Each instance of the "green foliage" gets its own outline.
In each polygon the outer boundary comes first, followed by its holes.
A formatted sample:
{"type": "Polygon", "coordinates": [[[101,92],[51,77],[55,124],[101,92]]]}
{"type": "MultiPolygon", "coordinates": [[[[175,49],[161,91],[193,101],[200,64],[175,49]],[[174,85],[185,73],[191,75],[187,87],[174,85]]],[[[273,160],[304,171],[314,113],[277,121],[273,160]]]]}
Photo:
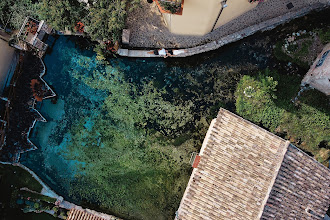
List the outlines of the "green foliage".
{"type": "Polygon", "coordinates": [[[312,42],[311,40],[305,40],[305,43],[304,41],[299,49],[297,45],[290,45],[288,46],[288,50],[292,52],[290,55],[290,56],[286,53],[283,50],[284,41],[280,41],[276,43],[274,51],[273,50],[274,55],[278,60],[288,62],[292,62],[306,69],[309,67],[307,63],[302,59],[308,54],[310,46],[311,46],[312,42]]]}
{"type": "Polygon", "coordinates": [[[161,1],[159,2],[161,6],[164,10],[169,11],[173,14],[177,12],[178,12],[178,11],[181,7],[181,3],[177,4],[176,3],[168,2],[161,1]]]}
{"type": "Polygon", "coordinates": [[[328,29],[326,30],[318,30],[317,32],[320,39],[323,44],[326,44],[330,42],[330,30],[328,29]]]}
{"type": "Polygon", "coordinates": [[[57,199],[53,198],[39,194],[38,194],[31,192],[22,190],[18,192],[20,193],[19,194],[24,197],[26,198],[29,197],[36,200],[40,200],[51,203],[55,203],[57,199]]]}
{"type": "Polygon", "coordinates": [[[5,181],[0,182],[6,184],[6,186],[0,188],[5,188],[8,186],[12,185],[18,188],[28,187],[30,189],[37,192],[41,192],[42,187],[37,180],[34,179],[30,173],[19,167],[8,165],[2,165],[1,163],[0,168],[0,175],[3,177],[1,178],[7,181],[5,181]]]}
{"type": "Polygon", "coordinates": [[[283,111],[276,106],[274,102],[277,83],[271,76],[262,76],[260,72],[257,78],[245,75],[238,84],[237,89],[235,94],[236,98],[236,109],[237,113],[250,120],[256,123],[260,123],[264,126],[269,128],[273,131],[278,127],[281,116],[282,118],[283,111]]]}
{"type": "Polygon", "coordinates": [[[284,52],[282,48],[282,47],[284,43],[284,41],[280,41],[275,44],[275,47],[273,51],[274,55],[278,60],[283,61],[290,61],[293,59],[285,53],[284,52]]]}
{"type": "Polygon", "coordinates": [[[1,0],[0,3],[0,24],[5,25],[6,23],[8,28],[9,27],[13,29],[19,29],[21,26],[26,16],[30,16],[37,19],[38,18],[37,9],[37,5],[35,1],[29,0],[22,0],[18,1],[14,0],[1,0]],[[8,25],[7,23],[8,20],[8,25]]]}
{"type": "Polygon", "coordinates": [[[313,90],[304,92],[299,99],[299,107],[295,106],[291,101],[297,94],[299,90],[300,79],[295,76],[282,76],[274,72],[265,71],[267,72],[260,74],[256,77],[244,76],[239,83],[236,90],[236,111],[245,118],[256,123],[260,123],[271,131],[282,134],[294,144],[304,150],[313,154],[321,162],[327,162],[328,151],[324,153],[324,148],[320,148],[320,143],[328,143],[322,145],[328,145],[330,141],[330,110],[328,98],[319,92],[313,90]],[[244,89],[250,86],[254,88],[256,91],[250,98],[244,94],[244,89]],[[279,85],[276,84],[278,80],[279,85]]]}
{"type": "Polygon", "coordinates": [[[51,209],[56,213],[57,213],[59,209],[57,208],[59,207],[55,206],[51,209]]]}
{"type": "Polygon", "coordinates": [[[97,44],[94,48],[94,52],[97,54],[96,59],[100,62],[106,62],[106,58],[107,54],[105,52],[105,45],[103,44],[97,44]]]}
{"type": "Polygon", "coordinates": [[[32,177],[30,173],[19,167],[14,166],[10,165],[6,165],[0,164],[0,203],[2,204],[0,207],[0,219],[32,219],[22,213],[18,207],[16,202],[20,193],[25,192],[18,189],[25,187],[37,192],[41,192],[42,187],[37,180],[32,177]]]}
{"type": "Polygon", "coordinates": [[[54,28],[58,30],[64,30],[67,28],[72,31],[77,22],[82,20],[87,13],[86,6],[83,2],[76,0],[42,0],[39,5],[39,11],[40,18],[45,20],[54,28]]]}
{"type": "MultiPolygon", "coordinates": [[[[323,109],[318,106],[313,105],[305,99],[310,95],[316,93],[311,93],[308,91],[303,94],[301,98],[301,103],[299,104],[299,108],[285,114],[281,121],[281,130],[287,132],[287,137],[292,137],[295,141],[300,139],[302,143],[300,147],[307,151],[312,152],[315,156],[320,151],[319,146],[320,142],[324,141],[330,143],[330,129],[330,113],[329,109],[323,109]]],[[[322,95],[318,94],[319,97],[326,101],[328,99],[322,95]]],[[[317,96],[312,97],[317,99],[317,96]]]]}
{"type": "Polygon", "coordinates": [[[85,18],[86,27],[86,31],[93,40],[119,40],[121,35],[121,31],[125,25],[125,19],[127,14],[126,10],[127,2],[126,0],[102,0],[94,2],[91,6],[89,10],[90,11],[89,15],[85,18]]]}
{"type": "Polygon", "coordinates": [[[300,57],[305,56],[309,53],[309,49],[312,44],[312,41],[311,40],[307,40],[303,42],[301,47],[295,55],[296,57],[300,57]]]}
{"type": "Polygon", "coordinates": [[[40,206],[40,204],[36,202],[35,204],[34,202],[34,208],[37,210],[39,210],[40,206]]]}

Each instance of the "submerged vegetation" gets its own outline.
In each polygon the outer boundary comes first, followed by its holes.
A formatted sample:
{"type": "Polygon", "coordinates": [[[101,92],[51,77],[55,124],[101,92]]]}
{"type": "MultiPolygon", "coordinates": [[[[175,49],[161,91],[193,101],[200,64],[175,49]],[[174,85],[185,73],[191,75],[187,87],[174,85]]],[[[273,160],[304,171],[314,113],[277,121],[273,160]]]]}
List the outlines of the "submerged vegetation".
{"type": "MultiPolygon", "coordinates": [[[[178,207],[191,172],[189,159],[192,152],[198,152],[211,120],[215,117],[220,107],[224,107],[239,114],[279,135],[288,139],[297,146],[312,154],[321,162],[325,164],[329,154],[329,103],[327,97],[316,91],[311,90],[304,93],[296,104],[291,102],[299,90],[301,77],[295,74],[280,73],[270,70],[254,74],[272,63],[262,44],[257,50],[251,42],[263,44],[265,40],[248,39],[237,51],[237,45],[231,45],[220,50],[182,61],[160,61],[136,59],[125,59],[109,60],[109,65],[105,66],[97,60],[97,56],[67,45],[69,38],[59,37],[51,54],[46,56],[47,80],[55,89],[58,95],[57,100],[43,102],[41,109],[49,122],[42,125],[38,122],[33,134],[39,138],[39,150],[31,153],[25,163],[34,164],[37,171],[65,197],[88,207],[128,219],[173,219],[175,212],[178,207]]],[[[63,11],[56,11],[56,4],[70,4],[77,1],[52,1],[48,17],[52,19],[64,15],[64,20],[53,24],[66,28],[72,28],[77,21],[83,19],[85,30],[95,39],[107,40],[117,38],[127,9],[126,1],[98,1],[91,10],[96,20],[88,18],[77,18],[76,13],[64,11],[73,9],[69,6],[63,11]]],[[[306,53],[308,42],[301,44],[300,53],[306,53]]],[[[288,56],[286,62],[292,62],[292,57],[288,56]]],[[[322,32],[323,39],[327,39],[327,34],[322,32]]],[[[77,10],[87,10],[79,5],[77,10]]],[[[297,50],[293,45],[289,50],[297,50]]]]}
{"type": "Polygon", "coordinates": [[[83,82],[91,88],[104,91],[108,94],[104,100],[100,114],[80,118],[71,128],[70,132],[71,140],[63,157],[71,160],[81,161],[83,165],[79,166],[70,194],[76,199],[99,204],[98,209],[104,210],[126,218],[151,219],[167,219],[172,218],[178,206],[189,178],[191,169],[188,163],[191,152],[198,151],[211,119],[217,112],[221,103],[232,102],[234,89],[232,85],[235,85],[240,76],[234,69],[221,68],[216,65],[208,72],[194,70],[190,73],[175,74],[169,73],[176,80],[184,82],[184,88],[160,85],[158,81],[148,78],[142,78],[140,82],[127,77],[121,67],[115,64],[104,66],[96,61],[95,57],[73,56],[74,69],[71,73],[75,79],[83,82]]]}
{"type": "Polygon", "coordinates": [[[91,61],[87,58],[74,73],[75,77],[82,80],[90,87],[105,90],[111,94],[105,100],[103,107],[104,114],[97,116],[91,120],[95,123],[92,127],[86,128],[86,122],[91,119],[85,118],[80,120],[78,124],[74,126],[71,132],[72,139],[68,149],[67,158],[84,162],[88,165],[81,168],[83,174],[76,177],[77,186],[71,192],[73,196],[79,196],[89,201],[95,201],[103,208],[126,217],[133,216],[143,219],[152,219],[156,216],[164,217],[173,214],[177,204],[177,200],[183,192],[183,188],[189,174],[188,157],[188,152],[193,150],[191,141],[187,141],[179,148],[172,145],[165,135],[179,135],[185,128],[188,122],[192,120],[191,101],[184,105],[171,103],[163,99],[164,90],[156,90],[151,83],[147,84],[140,90],[133,85],[124,81],[122,73],[109,66],[103,70],[93,70],[86,67],[91,61]],[[88,182],[89,191],[83,186],[88,182]],[[86,75],[86,70],[93,75],[86,75]]]}

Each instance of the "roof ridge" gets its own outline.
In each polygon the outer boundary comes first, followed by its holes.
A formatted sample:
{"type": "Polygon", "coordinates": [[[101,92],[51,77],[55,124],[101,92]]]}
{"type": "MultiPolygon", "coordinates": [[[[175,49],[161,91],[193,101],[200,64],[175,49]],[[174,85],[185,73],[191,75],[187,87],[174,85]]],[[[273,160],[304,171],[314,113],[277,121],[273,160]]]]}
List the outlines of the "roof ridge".
{"type": "Polygon", "coordinates": [[[273,177],[270,185],[268,189],[268,191],[263,201],[258,215],[258,219],[260,219],[264,210],[264,208],[266,204],[272,190],[274,185],[280,169],[282,165],[283,160],[286,153],[291,142],[286,140],[285,142],[285,146],[281,155],[281,157],[280,161],[277,166],[275,170],[276,174],[273,177]]]}

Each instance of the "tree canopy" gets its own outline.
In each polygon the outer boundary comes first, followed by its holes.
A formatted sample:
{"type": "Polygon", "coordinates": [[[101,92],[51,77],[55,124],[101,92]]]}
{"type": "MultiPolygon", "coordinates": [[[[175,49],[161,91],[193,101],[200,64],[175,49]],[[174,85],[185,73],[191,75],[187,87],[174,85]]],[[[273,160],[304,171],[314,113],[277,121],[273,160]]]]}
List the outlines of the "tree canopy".
{"type": "Polygon", "coordinates": [[[35,18],[39,17],[38,16],[37,11],[37,4],[30,0],[22,0],[18,1],[12,0],[1,0],[0,3],[0,24],[5,25],[7,24],[6,28],[7,27],[14,29],[19,29],[21,26],[26,16],[31,16],[35,18]]]}
{"type": "Polygon", "coordinates": [[[107,1],[109,0],[100,0],[91,5],[89,15],[85,18],[86,24],[86,32],[90,35],[93,40],[99,39],[100,40],[110,40],[119,39],[120,31],[124,28],[125,24],[126,12],[126,7],[127,1],[115,0],[107,1]]]}
{"type": "Polygon", "coordinates": [[[244,117],[248,118],[254,122],[259,123],[271,129],[271,130],[275,130],[279,124],[280,119],[283,111],[275,105],[274,101],[276,97],[275,93],[278,82],[274,80],[272,76],[264,76],[260,74],[256,79],[253,77],[245,75],[238,84],[235,96],[236,96],[236,107],[237,113],[244,117]]]}
{"type": "Polygon", "coordinates": [[[296,105],[292,102],[292,98],[297,96],[301,79],[294,76],[281,76],[275,72],[267,70],[253,77],[247,75],[243,76],[238,84],[235,94],[236,98],[236,111],[243,117],[267,128],[272,132],[283,136],[296,146],[314,155],[317,160],[327,166],[330,155],[329,143],[330,139],[329,134],[330,121],[329,110],[329,104],[325,101],[326,97],[318,91],[306,91],[299,97],[299,101],[296,105]]]}
{"type": "Polygon", "coordinates": [[[72,30],[77,22],[81,21],[87,13],[86,4],[77,0],[41,0],[38,11],[40,15],[40,18],[46,20],[54,28],[58,30],[63,30],[67,28],[72,30]]]}

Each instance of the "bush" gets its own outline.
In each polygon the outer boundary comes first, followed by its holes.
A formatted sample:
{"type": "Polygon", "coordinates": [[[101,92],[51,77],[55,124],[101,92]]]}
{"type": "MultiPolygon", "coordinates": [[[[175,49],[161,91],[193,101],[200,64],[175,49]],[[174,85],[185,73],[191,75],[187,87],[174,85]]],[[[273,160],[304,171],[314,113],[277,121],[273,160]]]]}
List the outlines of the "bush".
{"type": "Polygon", "coordinates": [[[290,140],[293,144],[307,152],[313,154],[317,160],[327,166],[329,155],[328,145],[330,140],[329,132],[330,122],[329,102],[326,96],[319,92],[311,90],[304,92],[299,98],[299,105],[295,106],[291,101],[292,96],[298,95],[300,80],[295,76],[281,76],[275,72],[271,72],[267,70],[262,74],[260,72],[256,77],[246,76],[242,77],[238,85],[235,93],[236,99],[236,112],[245,118],[265,127],[271,131],[271,132],[285,134],[285,138],[290,140]],[[277,82],[281,82],[279,86],[281,89],[277,92],[277,82]],[[278,101],[276,97],[280,97],[278,101]]]}
{"type": "Polygon", "coordinates": [[[317,31],[317,32],[320,39],[323,44],[326,44],[330,42],[330,30],[321,30],[317,31]]]}
{"type": "Polygon", "coordinates": [[[274,102],[276,98],[275,94],[277,83],[271,76],[264,76],[260,73],[257,78],[245,75],[240,81],[235,94],[236,98],[236,109],[237,113],[246,118],[258,124],[260,124],[268,128],[273,132],[279,125],[280,119],[283,113],[283,110],[277,107],[274,102]]]}
{"type": "Polygon", "coordinates": [[[39,210],[40,206],[40,204],[36,202],[35,204],[34,202],[34,208],[37,210],[39,210]]]}

